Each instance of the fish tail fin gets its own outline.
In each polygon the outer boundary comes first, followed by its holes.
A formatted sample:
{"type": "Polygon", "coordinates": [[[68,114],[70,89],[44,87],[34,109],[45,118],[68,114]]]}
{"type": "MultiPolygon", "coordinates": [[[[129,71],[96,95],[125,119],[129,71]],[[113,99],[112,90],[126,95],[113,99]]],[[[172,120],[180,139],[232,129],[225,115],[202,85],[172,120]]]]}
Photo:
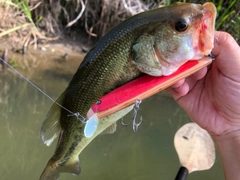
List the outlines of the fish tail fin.
{"type": "Polygon", "coordinates": [[[56,165],[50,161],[52,160],[50,159],[47,165],[43,171],[41,175],[39,180],[57,180],[59,178],[60,174],[58,166],[54,166],[56,165]]]}
{"type": "Polygon", "coordinates": [[[61,173],[65,172],[74,174],[75,175],[79,175],[81,171],[80,164],[78,157],[76,158],[78,159],[70,160],[69,160],[66,162],[61,163],[61,164],[53,160],[53,158],[50,159],[47,165],[42,173],[40,177],[40,180],[57,180],[59,178],[60,174],[61,173]]]}

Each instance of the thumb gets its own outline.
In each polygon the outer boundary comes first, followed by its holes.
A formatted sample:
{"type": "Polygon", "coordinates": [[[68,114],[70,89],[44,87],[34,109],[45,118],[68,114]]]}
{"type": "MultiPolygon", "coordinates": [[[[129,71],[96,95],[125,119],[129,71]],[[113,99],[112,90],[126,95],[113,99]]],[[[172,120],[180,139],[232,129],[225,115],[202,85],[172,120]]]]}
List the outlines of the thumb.
{"type": "Polygon", "coordinates": [[[225,32],[217,31],[215,31],[215,36],[214,47],[212,51],[216,58],[215,62],[217,67],[221,73],[229,78],[230,78],[239,82],[240,82],[240,78],[239,74],[240,70],[240,47],[231,35],[225,32]]]}

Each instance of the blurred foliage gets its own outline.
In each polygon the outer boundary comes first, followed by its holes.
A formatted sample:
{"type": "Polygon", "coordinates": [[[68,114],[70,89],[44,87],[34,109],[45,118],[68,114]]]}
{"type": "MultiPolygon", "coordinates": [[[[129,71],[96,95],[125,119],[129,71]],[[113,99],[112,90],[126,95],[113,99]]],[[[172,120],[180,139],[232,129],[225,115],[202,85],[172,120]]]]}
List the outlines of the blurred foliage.
{"type": "MultiPolygon", "coordinates": [[[[20,38],[23,37],[23,41],[17,40],[25,45],[35,43],[40,40],[53,40],[63,35],[67,35],[73,39],[80,29],[86,31],[90,37],[95,37],[100,38],[110,30],[114,26],[128,17],[140,12],[160,6],[164,6],[179,2],[197,3],[202,4],[207,1],[201,0],[184,0],[180,1],[172,0],[113,0],[115,1],[107,0],[63,0],[57,1],[35,0],[0,0],[0,12],[5,18],[0,19],[0,36],[3,36],[11,34],[16,31],[15,35],[13,35],[13,39],[16,39],[16,35],[21,34],[20,38]],[[32,24],[32,27],[38,27],[36,28],[31,28],[22,26],[32,24]],[[45,37],[55,37],[51,39],[45,37]],[[8,19],[8,23],[6,23],[6,19],[8,19]],[[22,22],[23,18],[26,20],[22,22]],[[6,16],[7,12],[9,16],[6,16]],[[21,22],[19,19],[21,17],[21,22]]],[[[228,32],[233,35],[237,42],[240,44],[240,0],[209,0],[216,5],[217,9],[216,29],[219,30],[228,32]]]]}
{"type": "Polygon", "coordinates": [[[34,45],[35,49],[37,46],[37,40],[44,37],[43,34],[40,33],[35,25],[36,20],[35,22],[32,18],[32,11],[36,8],[38,7],[39,1],[38,4],[34,4],[37,3],[36,1],[26,0],[0,0],[0,12],[1,16],[0,21],[0,38],[5,37],[7,37],[7,40],[13,44],[17,47],[18,45],[22,47],[25,47],[29,45],[34,45]]]}
{"type": "MultiPolygon", "coordinates": [[[[197,3],[202,4],[207,1],[201,0],[162,0],[117,0],[113,1],[107,0],[81,0],[77,1],[71,0],[62,0],[58,1],[58,5],[54,4],[57,8],[54,11],[60,13],[60,15],[55,15],[55,17],[61,18],[60,23],[62,27],[67,27],[68,30],[84,29],[90,36],[94,36],[100,38],[106,33],[114,26],[128,17],[140,12],[160,6],[164,6],[179,2],[197,3]],[[78,20],[72,24],[69,29],[69,24],[74,20],[78,20]],[[64,11],[60,9],[65,9],[64,11]],[[81,17],[78,16],[81,14],[81,17]],[[84,12],[82,13],[82,9],[84,12]]],[[[216,5],[217,9],[216,29],[219,30],[228,32],[233,35],[236,40],[240,44],[240,0],[209,0],[216,5]]],[[[47,3],[43,4],[45,8],[47,3]]],[[[51,29],[55,29],[52,26],[51,29]]],[[[40,15],[44,17],[41,13],[40,15]]]]}

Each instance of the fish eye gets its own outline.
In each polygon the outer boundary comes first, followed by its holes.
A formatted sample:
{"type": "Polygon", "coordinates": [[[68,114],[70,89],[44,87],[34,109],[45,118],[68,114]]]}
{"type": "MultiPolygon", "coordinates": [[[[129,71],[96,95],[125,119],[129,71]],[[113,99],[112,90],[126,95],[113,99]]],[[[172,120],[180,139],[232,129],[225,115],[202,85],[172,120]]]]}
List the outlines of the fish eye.
{"type": "Polygon", "coordinates": [[[182,32],[186,30],[188,27],[188,22],[184,19],[180,18],[182,19],[178,19],[175,23],[175,28],[178,32],[182,32]]]}

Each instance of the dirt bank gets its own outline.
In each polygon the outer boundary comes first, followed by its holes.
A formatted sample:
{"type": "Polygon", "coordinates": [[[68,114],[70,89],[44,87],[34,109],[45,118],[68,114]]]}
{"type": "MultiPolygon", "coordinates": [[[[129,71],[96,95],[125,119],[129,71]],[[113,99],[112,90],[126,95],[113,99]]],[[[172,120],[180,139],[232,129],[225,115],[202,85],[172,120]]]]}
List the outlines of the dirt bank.
{"type": "MultiPolygon", "coordinates": [[[[88,50],[93,44],[93,42],[90,42],[85,34],[83,34],[76,37],[72,38],[61,38],[58,40],[42,44],[38,44],[37,48],[34,48],[34,46],[29,46],[24,50],[21,48],[16,46],[16,44],[11,44],[6,38],[0,45],[0,55],[1,57],[7,48],[7,62],[24,74],[28,71],[34,70],[35,71],[40,71],[52,69],[56,69],[60,68],[62,73],[74,73],[71,69],[75,69],[80,63],[88,50]]],[[[2,69],[1,64],[0,69],[2,69]]]]}
{"type": "MultiPolygon", "coordinates": [[[[6,48],[8,50],[7,61],[16,69],[41,89],[46,89],[50,90],[56,88],[56,85],[53,85],[53,83],[47,83],[52,81],[58,82],[58,89],[65,89],[67,85],[71,80],[73,75],[82,61],[87,51],[93,43],[88,42],[88,37],[83,35],[81,36],[79,35],[77,39],[67,38],[62,38],[56,41],[42,44],[38,44],[38,46],[35,50],[33,46],[28,46],[25,54],[23,54],[23,50],[14,46],[6,40],[0,44],[0,58],[6,48]]],[[[13,76],[17,78],[21,78],[18,74],[9,68],[4,71],[0,62],[0,81],[4,79],[5,77],[14,79],[13,76]]]]}

